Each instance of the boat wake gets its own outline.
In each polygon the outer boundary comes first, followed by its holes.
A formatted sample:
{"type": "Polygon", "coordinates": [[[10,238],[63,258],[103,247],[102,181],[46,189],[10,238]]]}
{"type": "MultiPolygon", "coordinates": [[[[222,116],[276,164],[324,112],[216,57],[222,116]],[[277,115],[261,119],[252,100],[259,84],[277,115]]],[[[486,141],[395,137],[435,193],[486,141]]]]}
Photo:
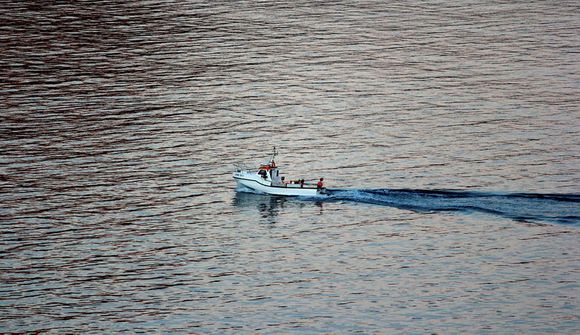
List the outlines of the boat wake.
{"type": "Polygon", "coordinates": [[[334,189],[329,191],[329,196],[312,198],[316,201],[342,201],[368,203],[421,212],[453,211],[460,212],[481,212],[495,215],[519,221],[539,223],[546,222],[580,226],[580,194],[547,194],[525,193],[498,193],[459,191],[436,190],[396,189],[334,189]]]}

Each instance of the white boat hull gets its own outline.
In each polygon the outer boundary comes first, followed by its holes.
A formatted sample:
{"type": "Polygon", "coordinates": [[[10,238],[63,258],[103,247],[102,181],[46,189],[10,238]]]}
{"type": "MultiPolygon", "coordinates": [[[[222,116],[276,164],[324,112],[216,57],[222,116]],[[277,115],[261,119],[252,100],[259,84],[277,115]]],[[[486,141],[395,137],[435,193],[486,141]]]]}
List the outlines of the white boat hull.
{"type": "Polygon", "coordinates": [[[263,193],[272,195],[289,196],[311,196],[324,195],[326,190],[324,188],[320,190],[314,187],[301,187],[297,184],[290,184],[283,186],[271,186],[269,182],[265,181],[264,182],[251,178],[246,178],[233,176],[239,186],[250,189],[255,192],[259,193],[263,193]]]}

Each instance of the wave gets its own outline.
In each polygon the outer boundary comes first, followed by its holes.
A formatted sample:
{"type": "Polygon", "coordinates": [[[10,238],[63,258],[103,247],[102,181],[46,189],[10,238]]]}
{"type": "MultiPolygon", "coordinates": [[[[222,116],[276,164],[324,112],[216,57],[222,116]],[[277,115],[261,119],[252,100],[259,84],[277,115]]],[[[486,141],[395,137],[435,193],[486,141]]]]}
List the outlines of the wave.
{"type": "Polygon", "coordinates": [[[518,221],[539,223],[546,222],[580,226],[580,194],[548,194],[526,193],[498,193],[446,190],[391,189],[331,189],[328,197],[312,199],[318,201],[343,201],[368,203],[405,209],[420,212],[454,211],[459,212],[481,212],[496,215],[518,221]]]}

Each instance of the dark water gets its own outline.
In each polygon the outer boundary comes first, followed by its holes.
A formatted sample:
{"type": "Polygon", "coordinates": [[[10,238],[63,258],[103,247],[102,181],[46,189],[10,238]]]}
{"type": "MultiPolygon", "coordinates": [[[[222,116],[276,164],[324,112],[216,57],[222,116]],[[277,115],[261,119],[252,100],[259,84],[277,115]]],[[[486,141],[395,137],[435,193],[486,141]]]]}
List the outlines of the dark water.
{"type": "Polygon", "coordinates": [[[580,143],[578,2],[568,1],[285,2],[133,1],[24,2],[8,0],[0,5],[0,332],[93,333],[209,333],[216,334],[341,333],[495,333],[579,334],[580,143]],[[261,162],[274,144],[280,149],[279,164],[287,175],[311,180],[323,176],[333,192],[328,198],[282,198],[236,192],[231,174],[234,161],[261,162]]]}
{"type": "Polygon", "coordinates": [[[331,190],[328,198],[322,198],[310,199],[316,201],[347,201],[368,203],[394,207],[421,212],[454,211],[452,212],[480,212],[500,216],[518,221],[529,222],[548,222],[577,225],[580,223],[580,195],[552,194],[523,194],[507,193],[503,194],[495,193],[429,190],[400,190],[378,189],[376,190],[331,190]]]}

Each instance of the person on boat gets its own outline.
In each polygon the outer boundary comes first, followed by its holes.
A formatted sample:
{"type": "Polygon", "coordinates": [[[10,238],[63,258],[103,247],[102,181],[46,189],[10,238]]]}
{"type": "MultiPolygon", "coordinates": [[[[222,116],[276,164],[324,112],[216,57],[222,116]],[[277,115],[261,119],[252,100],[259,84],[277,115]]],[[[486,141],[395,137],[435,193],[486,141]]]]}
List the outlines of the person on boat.
{"type": "Polygon", "coordinates": [[[321,178],[320,179],[317,184],[317,189],[319,189],[319,190],[323,188],[324,186],[323,180],[325,179],[321,178]]]}
{"type": "Polygon", "coordinates": [[[267,172],[264,170],[260,170],[259,173],[262,177],[263,179],[267,179],[267,172]]]}

